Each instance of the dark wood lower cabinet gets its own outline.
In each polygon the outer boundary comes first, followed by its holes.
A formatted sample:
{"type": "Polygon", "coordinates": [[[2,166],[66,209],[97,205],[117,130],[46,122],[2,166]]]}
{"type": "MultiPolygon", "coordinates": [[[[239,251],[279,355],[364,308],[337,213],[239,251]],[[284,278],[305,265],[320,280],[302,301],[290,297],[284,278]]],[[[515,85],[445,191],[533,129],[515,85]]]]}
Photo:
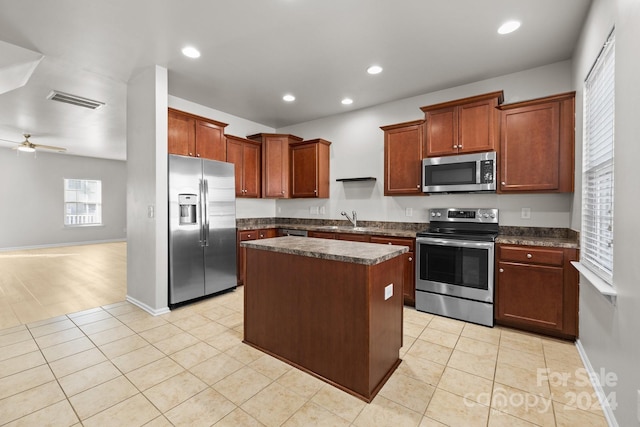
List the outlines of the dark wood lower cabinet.
{"type": "Polygon", "coordinates": [[[578,259],[578,251],[574,249],[498,244],[497,248],[496,265],[496,323],[525,330],[567,339],[575,339],[578,335],[578,273],[569,263],[578,259]]]}
{"type": "Polygon", "coordinates": [[[243,285],[246,273],[246,249],[240,246],[240,242],[244,241],[268,238],[277,237],[279,229],[273,228],[271,229],[263,229],[243,230],[237,232],[237,245],[236,249],[237,253],[237,285],[239,286],[243,285]]]}

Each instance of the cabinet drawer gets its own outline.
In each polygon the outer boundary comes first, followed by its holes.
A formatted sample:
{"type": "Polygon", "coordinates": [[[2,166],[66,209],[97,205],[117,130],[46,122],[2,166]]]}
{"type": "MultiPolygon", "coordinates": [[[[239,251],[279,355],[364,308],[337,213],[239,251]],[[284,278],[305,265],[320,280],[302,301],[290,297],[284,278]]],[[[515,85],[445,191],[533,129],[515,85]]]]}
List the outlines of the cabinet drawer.
{"type": "Polygon", "coordinates": [[[243,231],[239,231],[239,241],[243,241],[252,240],[258,239],[258,230],[245,230],[243,231]]]}
{"type": "Polygon", "coordinates": [[[543,264],[561,266],[563,265],[563,251],[557,249],[520,246],[500,246],[499,259],[502,261],[510,261],[528,263],[543,264]]]}
{"type": "Polygon", "coordinates": [[[414,240],[409,238],[394,237],[380,236],[372,236],[370,241],[371,243],[384,244],[396,245],[409,247],[409,252],[414,252],[414,240]]]}

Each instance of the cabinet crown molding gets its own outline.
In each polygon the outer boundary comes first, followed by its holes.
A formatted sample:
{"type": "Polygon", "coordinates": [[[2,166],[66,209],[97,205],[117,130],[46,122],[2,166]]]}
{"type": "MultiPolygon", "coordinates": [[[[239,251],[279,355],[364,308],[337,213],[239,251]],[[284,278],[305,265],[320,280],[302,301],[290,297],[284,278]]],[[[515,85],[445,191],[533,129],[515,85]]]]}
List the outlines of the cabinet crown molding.
{"type": "Polygon", "coordinates": [[[488,99],[497,98],[497,104],[500,105],[504,100],[503,90],[499,91],[493,92],[488,93],[465,98],[445,102],[421,107],[419,108],[424,112],[445,108],[458,106],[458,105],[471,103],[479,101],[483,101],[488,99]]]}
{"type": "Polygon", "coordinates": [[[524,107],[545,103],[565,100],[575,98],[576,91],[571,92],[561,93],[560,94],[523,101],[506,104],[499,105],[497,108],[500,110],[506,110],[524,107]]]}

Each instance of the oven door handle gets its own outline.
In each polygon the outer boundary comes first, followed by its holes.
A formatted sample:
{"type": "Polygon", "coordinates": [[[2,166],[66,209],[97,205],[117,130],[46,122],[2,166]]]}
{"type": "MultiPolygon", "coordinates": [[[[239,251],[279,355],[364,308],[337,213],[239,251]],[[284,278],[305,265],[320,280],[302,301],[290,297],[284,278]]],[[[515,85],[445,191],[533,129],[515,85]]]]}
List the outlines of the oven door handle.
{"type": "Polygon", "coordinates": [[[420,237],[416,239],[416,244],[425,244],[445,246],[459,247],[468,248],[489,249],[493,248],[495,244],[494,242],[478,241],[472,241],[453,239],[444,238],[424,237],[420,237]]]}

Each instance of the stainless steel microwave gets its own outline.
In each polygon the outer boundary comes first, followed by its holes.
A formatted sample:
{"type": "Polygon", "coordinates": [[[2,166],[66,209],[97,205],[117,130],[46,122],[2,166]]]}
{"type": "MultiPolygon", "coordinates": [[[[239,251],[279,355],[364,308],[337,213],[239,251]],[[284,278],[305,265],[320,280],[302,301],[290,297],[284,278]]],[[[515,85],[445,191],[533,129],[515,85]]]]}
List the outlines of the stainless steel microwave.
{"type": "Polygon", "coordinates": [[[496,192],[496,151],[462,155],[428,158],[423,159],[422,165],[423,179],[422,184],[423,192],[428,193],[473,192],[496,192]]]}

